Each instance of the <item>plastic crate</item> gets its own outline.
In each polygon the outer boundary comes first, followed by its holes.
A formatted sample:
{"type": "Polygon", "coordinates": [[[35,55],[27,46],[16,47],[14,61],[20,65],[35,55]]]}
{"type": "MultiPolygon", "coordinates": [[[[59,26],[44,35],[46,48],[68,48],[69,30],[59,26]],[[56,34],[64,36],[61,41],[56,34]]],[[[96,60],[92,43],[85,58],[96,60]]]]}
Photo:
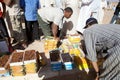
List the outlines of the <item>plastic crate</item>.
{"type": "Polygon", "coordinates": [[[53,50],[49,52],[50,54],[50,59],[51,63],[50,61],[51,67],[51,68],[53,71],[57,71],[62,69],[62,65],[60,55],[60,51],[58,50],[53,50]]]}

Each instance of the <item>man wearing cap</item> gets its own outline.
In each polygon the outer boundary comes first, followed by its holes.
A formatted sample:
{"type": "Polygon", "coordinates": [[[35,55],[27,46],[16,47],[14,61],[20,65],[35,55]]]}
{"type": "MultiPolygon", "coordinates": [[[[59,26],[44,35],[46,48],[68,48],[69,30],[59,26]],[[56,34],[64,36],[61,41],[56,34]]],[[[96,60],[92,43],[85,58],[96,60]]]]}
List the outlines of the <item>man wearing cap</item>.
{"type": "Polygon", "coordinates": [[[85,32],[84,30],[83,35],[85,42],[86,50],[87,52],[86,57],[91,61],[96,72],[97,78],[96,76],[96,80],[98,80],[99,77],[99,80],[119,80],[120,78],[120,25],[116,24],[97,24],[97,20],[94,18],[90,18],[86,21],[85,32]],[[102,64],[98,66],[98,64],[97,63],[99,58],[104,58],[104,60],[102,64]]]}

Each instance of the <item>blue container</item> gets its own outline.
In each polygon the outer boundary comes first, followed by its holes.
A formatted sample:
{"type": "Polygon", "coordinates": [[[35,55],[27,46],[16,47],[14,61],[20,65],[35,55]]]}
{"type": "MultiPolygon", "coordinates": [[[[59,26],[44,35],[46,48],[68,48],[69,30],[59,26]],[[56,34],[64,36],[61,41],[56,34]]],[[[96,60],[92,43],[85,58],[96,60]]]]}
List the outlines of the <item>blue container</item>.
{"type": "Polygon", "coordinates": [[[65,69],[67,70],[71,70],[75,67],[74,66],[73,62],[65,62],[64,65],[65,69]]]}
{"type": "Polygon", "coordinates": [[[62,69],[62,65],[60,57],[60,51],[56,49],[57,50],[53,50],[49,52],[50,54],[51,67],[51,68],[53,71],[57,71],[62,69]]]}
{"type": "Polygon", "coordinates": [[[54,71],[58,71],[62,69],[62,63],[60,62],[51,62],[51,69],[54,71]]]}

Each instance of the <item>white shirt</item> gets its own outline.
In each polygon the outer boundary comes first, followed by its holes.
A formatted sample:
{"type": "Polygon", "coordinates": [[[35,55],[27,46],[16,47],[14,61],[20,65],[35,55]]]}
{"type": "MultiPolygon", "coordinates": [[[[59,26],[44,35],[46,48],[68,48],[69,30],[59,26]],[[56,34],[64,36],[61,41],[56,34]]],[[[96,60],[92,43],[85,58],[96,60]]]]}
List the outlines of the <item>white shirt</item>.
{"type": "Polygon", "coordinates": [[[92,16],[93,17],[97,19],[98,21],[99,16],[99,12],[100,8],[101,0],[82,0],[82,4],[80,10],[78,21],[78,23],[76,29],[78,31],[82,32],[85,30],[83,29],[86,24],[86,21],[89,17],[90,19],[91,13],[92,12],[94,12],[92,16]]]}
{"type": "Polygon", "coordinates": [[[80,0],[64,0],[63,5],[64,7],[71,7],[73,11],[73,13],[69,19],[67,19],[67,22],[70,22],[71,21],[71,23],[69,23],[69,26],[68,27],[71,26],[72,27],[71,30],[67,30],[67,33],[68,35],[70,34],[71,36],[72,34],[76,34],[77,32],[76,32],[76,28],[75,28],[77,25],[78,16],[79,16],[79,2],[80,2],[80,0]],[[71,25],[70,25],[71,24],[71,25]]]}
{"type": "Polygon", "coordinates": [[[62,9],[58,8],[50,7],[46,7],[48,8],[43,8],[38,10],[38,13],[42,19],[44,21],[49,24],[51,22],[52,22],[57,25],[61,25],[63,16],[64,16],[63,11],[62,9]]]}

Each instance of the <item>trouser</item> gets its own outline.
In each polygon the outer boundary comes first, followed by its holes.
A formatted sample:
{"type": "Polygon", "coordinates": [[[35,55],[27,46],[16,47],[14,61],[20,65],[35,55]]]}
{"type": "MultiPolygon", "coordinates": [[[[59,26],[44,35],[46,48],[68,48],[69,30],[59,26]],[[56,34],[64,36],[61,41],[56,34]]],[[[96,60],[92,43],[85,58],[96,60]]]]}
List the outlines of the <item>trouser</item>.
{"type": "Polygon", "coordinates": [[[30,42],[34,41],[35,40],[39,40],[39,31],[38,33],[39,26],[38,21],[26,21],[26,29],[27,41],[30,42]]]}
{"type": "Polygon", "coordinates": [[[45,37],[48,36],[52,36],[52,32],[51,29],[50,24],[47,23],[43,21],[41,17],[39,15],[38,17],[38,21],[43,33],[45,37]]]}

